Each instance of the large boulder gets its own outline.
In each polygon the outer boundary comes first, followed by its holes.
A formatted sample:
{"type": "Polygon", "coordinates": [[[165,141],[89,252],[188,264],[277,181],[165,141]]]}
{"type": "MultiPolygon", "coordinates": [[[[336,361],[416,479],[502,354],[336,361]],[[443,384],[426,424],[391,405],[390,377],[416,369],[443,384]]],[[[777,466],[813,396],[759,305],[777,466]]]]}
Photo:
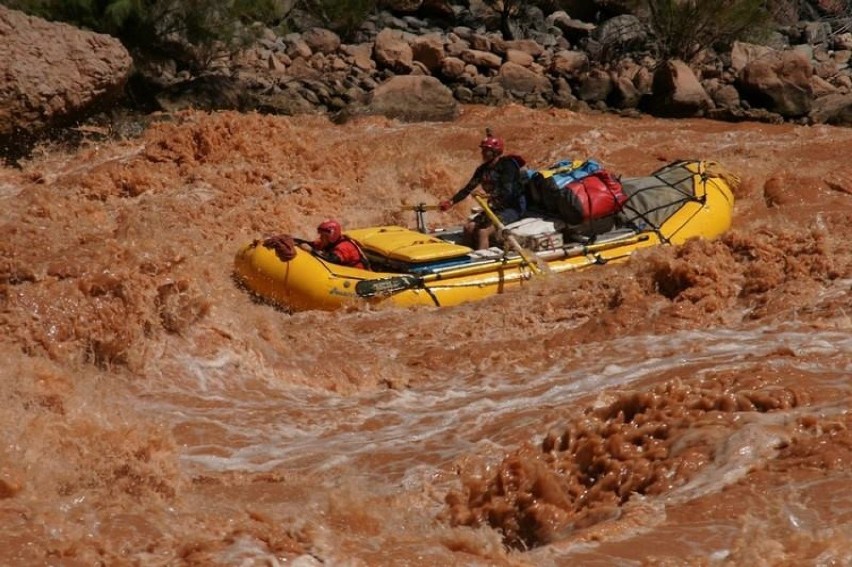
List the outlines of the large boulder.
{"type": "Polygon", "coordinates": [[[713,107],[713,102],[689,66],[681,60],[671,60],[660,66],[654,74],[652,87],[653,95],[647,109],[653,114],[660,116],[677,117],[687,117],[701,115],[713,107]]]}
{"type": "Polygon", "coordinates": [[[589,58],[587,54],[583,52],[563,49],[558,51],[554,54],[549,67],[549,72],[556,76],[575,77],[579,76],[584,72],[588,71],[590,64],[589,58]]]}
{"type": "Polygon", "coordinates": [[[373,53],[375,60],[381,68],[389,69],[394,72],[403,74],[411,72],[413,65],[413,53],[411,47],[405,39],[403,32],[385,27],[376,37],[373,53]]]}
{"type": "Polygon", "coordinates": [[[813,93],[812,78],[814,72],[813,65],[806,55],[796,50],[774,51],[747,63],[738,76],[739,89],[744,98],[754,106],[762,107],[786,117],[799,117],[807,115],[811,111],[813,93]]]}
{"type": "Polygon", "coordinates": [[[4,53],[0,60],[0,140],[9,141],[13,135],[35,136],[47,129],[69,125],[86,118],[107,104],[123,96],[123,88],[130,74],[132,59],[127,51],[118,40],[109,36],[81,30],[65,24],[51,22],[0,6],[0,44],[4,53]]]}
{"type": "Polygon", "coordinates": [[[831,94],[815,100],[809,116],[813,123],[825,123],[840,126],[852,126],[852,94],[831,94]]]}
{"type": "Polygon", "coordinates": [[[498,75],[500,83],[504,90],[517,97],[522,97],[528,94],[535,94],[552,93],[552,87],[549,79],[545,76],[513,62],[506,62],[501,67],[498,75]]]}
{"type": "Polygon", "coordinates": [[[776,50],[768,46],[735,41],[732,46],[730,67],[734,72],[739,73],[750,63],[765,57],[771,56],[776,50]]]}
{"type": "Polygon", "coordinates": [[[379,115],[408,122],[425,121],[451,121],[459,116],[458,102],[454,99],[452,92],[435,77],[423,75],[400,75],[393,77],[376,87],[365,104],[356,103],[347,108],[336,118],[341,122],[357,116],[370,115],[379,115]]]}
{"type": "Polygon", "coordinates": [[[441,65],[443,60],[446,56],[443,41],[440,34],[436,33],[432,33],[417,37],[412,41],[411,46],[414,61],[419,62],[433,75],[440,71],[441,65]]]}
{"type": "Polygon", "coordinates": [[[310,49],[312,53],[317,53],[330,54],[336,52],[341,44],[340,37],[335,33],[327,29],[314,27],[308,30],[302,34],[302,39],[310,49]]]}

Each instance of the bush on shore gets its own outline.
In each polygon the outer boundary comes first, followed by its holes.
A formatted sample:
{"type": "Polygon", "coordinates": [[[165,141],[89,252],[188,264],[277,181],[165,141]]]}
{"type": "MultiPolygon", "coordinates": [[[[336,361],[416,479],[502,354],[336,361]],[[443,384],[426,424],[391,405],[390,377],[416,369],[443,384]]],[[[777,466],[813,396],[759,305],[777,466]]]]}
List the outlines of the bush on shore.
{"type": "Polygon", "coordinates": [[[766,0],[637,0],[634,4],[638,12],[647,23],[654,37],[653,42],[661,59],[680,59],[688,63],[707,48],[727,48],[736,40],[755,40],[767,33],[771,19],[766,0]]]}

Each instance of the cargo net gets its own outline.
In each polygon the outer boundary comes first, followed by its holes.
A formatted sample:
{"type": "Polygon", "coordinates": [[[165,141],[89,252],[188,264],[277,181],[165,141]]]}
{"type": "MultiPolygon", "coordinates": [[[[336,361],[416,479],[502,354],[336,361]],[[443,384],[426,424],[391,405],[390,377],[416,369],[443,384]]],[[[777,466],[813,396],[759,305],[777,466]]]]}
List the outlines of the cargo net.
{"type": "Polygon", "coordinates": [[[621,178],[623,190],[627,199],[617,216],[617,224],[639,230],[659,230],[666,221],[689,201],[702,201],[704,192],[701,184],[710,178],[722,178],[733,190],[739,185],[740,179],[715,162],[678,161],[666,166],[647,177],[629,178],[621,178]],[[700,175],[701,182],[695,183],[695,175],[700,175]],[[696,193],[701,187],[701,197],[696,193]]]}

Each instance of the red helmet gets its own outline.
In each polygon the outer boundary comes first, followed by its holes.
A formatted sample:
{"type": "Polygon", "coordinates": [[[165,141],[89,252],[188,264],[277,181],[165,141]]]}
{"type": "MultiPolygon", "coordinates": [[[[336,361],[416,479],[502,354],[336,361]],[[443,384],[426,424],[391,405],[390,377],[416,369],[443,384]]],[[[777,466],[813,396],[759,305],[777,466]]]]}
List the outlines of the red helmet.
{"type": "Polygon", "coordinates": [[[498,155],[502,154],[504,150],[504,143],[503,139],[494,136],[488,133],[484,139],[480,142],[480,148],[490,150],[494,152],[498,155]]]}
{"type": "Polygon", "coordinates": [[[324,221],[318,225],[317,230],[318,233],[324,233],[328,235],[329,242],[336,242],[341,238],[342,232],[342,226],[338,221],[330,219],[324,221]]]}

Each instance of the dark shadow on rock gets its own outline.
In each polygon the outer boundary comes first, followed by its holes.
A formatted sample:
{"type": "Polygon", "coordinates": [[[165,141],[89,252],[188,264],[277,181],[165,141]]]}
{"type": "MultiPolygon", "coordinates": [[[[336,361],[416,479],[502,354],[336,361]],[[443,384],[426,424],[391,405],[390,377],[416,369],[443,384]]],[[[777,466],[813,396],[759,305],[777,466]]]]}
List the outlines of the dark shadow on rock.
{"type": "Polygon", "coordinates": [[[247,110],[251,105],[250,98],[245,95],[244,86],[238,81],[230,77],[215,75],[206,75],[170,86],[164,89],[156,95],[156,100],[161,110],[169,112],[192,109],[212,111],[217,110],[247,110]]]}

